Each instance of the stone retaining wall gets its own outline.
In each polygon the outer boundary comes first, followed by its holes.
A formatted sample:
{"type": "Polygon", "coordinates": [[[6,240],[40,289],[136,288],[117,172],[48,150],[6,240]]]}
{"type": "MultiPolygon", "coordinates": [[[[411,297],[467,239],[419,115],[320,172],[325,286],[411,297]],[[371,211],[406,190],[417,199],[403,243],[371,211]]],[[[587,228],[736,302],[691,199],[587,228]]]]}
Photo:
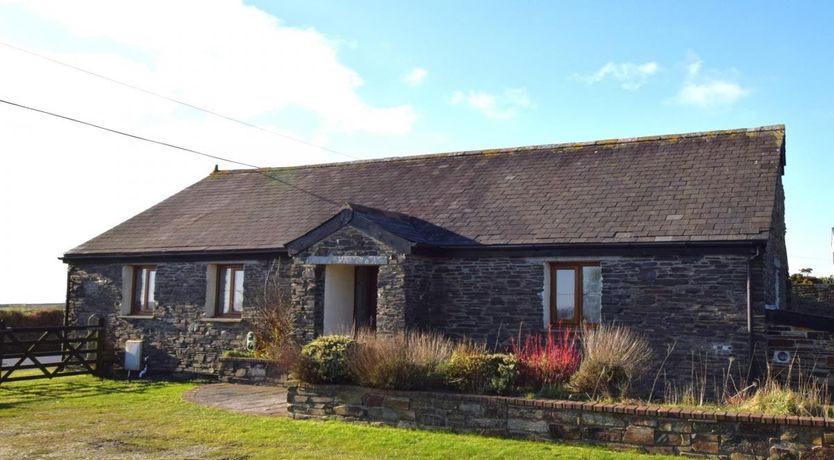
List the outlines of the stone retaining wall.
{"type": "Polygon", "coordinates": [[[382,424],[398,427],[482,434],[506,437],[588,443],[618,449],[634,449],[645,452],[740,460],[761,458],[782,459],[811,459],[834,458],[834,420],[808,417],[779,417],[719,412],[715,413],[654,406],[640,406],[558,401],[529,400],[518,398],[421,392],[387,391],[340,385],[306,385],[288,388],[289,412],[294,419],[319,418],[382,424]]]}
{"type": "Polygon", "coordinates": [[[229,357],[221,357],[218,372],[218,377],[219,381],[227,383],[247,384],[254,385],[270,385],[283,384],[286,380],[286,371],[276,362],[269,360],[249,358],[229,357]]]}
{"type": "Polygon", "coordinates": [[[791,285],[790,310],[800,313],[810,314],[834,317],[834,285],[830,284],[821,284],[799,285],[791,285]]]}

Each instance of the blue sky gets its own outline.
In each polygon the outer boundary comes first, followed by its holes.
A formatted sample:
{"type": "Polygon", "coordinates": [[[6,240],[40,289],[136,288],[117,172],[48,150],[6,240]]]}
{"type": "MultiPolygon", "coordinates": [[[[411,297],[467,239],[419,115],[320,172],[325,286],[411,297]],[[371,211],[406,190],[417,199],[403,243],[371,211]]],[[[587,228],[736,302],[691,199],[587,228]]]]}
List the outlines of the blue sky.
{"type": "MultiPolygon", "coordinates": [[[[787,240],[791,272],[809,266],[818,274],[832,274],[831,228],[834,224],[834,135],[834,94],[831,89],[834,4],[827,2],[430,2],[205,2],[19,1],[0,0],[0,41],[260,125],[279,133],[362,158],[782,124],[787,126],[787,240]]],[[[4,152],[0,178],[2,207],[11,224],[0,227],[0,281],[0,303],[62,301],[66,269],[55,257],[205,176],[217,162],[133,141],[9,107],[0,107],[0,148],[4,152]]],[[[282,165],[347,160],[344,156],[247,128],[74,71],[0,45],[0,97],[188,147],[260,165],[282,165]]]]}
{"type": "MultiPolygon", "coordinates": [[[[467,149],[783,124],[787,127],[787,166],[785,178],[788,236],[791,271],[807,266],[822,274],[832,274],[831,228],[834,224],[834,137],[827,134],[834,128],[834,104],[832,50],[834,39],[834,4],[826,2],[483,2],[359,2],[257,4],[292,25],[313,27],[357,46],[344,52],[344,62],[359,70],[365,80],[368,99],[384,104],[401,100],[404,89],[396,81],[409,67],[426,68],[427,76],[409,99],[420,115],[414,130],[422,132],[416,145],[427,151],[467,149]],[[514,119],[491,119],[478,112],[449,104],[450,94],[463,89],[499,94],[509,88],[525,88],[532,107],[519,110],[514,119]],[[704,107],[676,102],[693,60],[700,60],[703,79],[733,82],[746,92],[738,100],[704,107]],[[592,75],[608,63],[658,64],[660,68],[637,89],[626,89],[612,76],[591,84],[580,79],[592,75]]],[[[422,150],[412,146],[400,145],[398,150],[422,150]]]]}

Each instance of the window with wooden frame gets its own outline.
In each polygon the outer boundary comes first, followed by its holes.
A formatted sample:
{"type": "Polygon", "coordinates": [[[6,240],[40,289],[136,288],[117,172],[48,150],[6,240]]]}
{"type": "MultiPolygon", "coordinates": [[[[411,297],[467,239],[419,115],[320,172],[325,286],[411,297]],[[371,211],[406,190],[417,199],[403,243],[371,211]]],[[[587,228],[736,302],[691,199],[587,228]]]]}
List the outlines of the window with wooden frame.
{"type": "Polygon", "coordinates": [[[215,317],[240,317],[242,310],[244,295],[244,270],[243,265],[217,265],[217,278],[216,282],[217,290],[215,298],[215,317]]]}
{"type": "Polygon", "coordinates": [[[577,262],[573,263],[552,263],[550,267],[550,323],[557,324],[578,325],[582,323],[591,324],[598,324],[601,319],[601,296],[602,286],[601,269],[598,262],[577,262]]]}
{"type": "Polygon", "coordinates": [[[152,315],[155,302],[155,290],[156,266],[145,265],[147,266],[134,266],[133,269],[132,295],[131,296],[130,313],[136,315],[152,315]]]}

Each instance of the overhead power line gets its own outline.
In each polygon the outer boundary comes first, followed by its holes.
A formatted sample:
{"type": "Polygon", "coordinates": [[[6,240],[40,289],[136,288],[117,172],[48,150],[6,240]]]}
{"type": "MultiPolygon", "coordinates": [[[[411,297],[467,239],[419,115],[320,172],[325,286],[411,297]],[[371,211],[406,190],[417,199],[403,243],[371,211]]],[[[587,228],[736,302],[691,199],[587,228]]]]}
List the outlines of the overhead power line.
{"type": "Polygon", "coordinates": [[[361,158],[330,148],[312,143],[296,137],[292,136],[236,118],[181,100],[150,90],[98,73],[61,61],[51,57],[4,42],[0,41],[0,45],[51,62],[107,81],[122,86],[159,98],[188,107],[195,110],[251,128],[255,129],[295,142],[349,158],[357,160],[361,158]]]}
{"type": "Polygon", "coordinates": [[[0,99],[1,103],[69,121],[95,128],[134,139],[167,147],[234,164],[251,168],[255,168],[254,171],[276,181],[321,200],[336,206],[342,206],[339,203],[316,193],[308,190],[262,171],[260,167],[228,158],[203,152],[193,149],[177,145],[114,129],[68,116],[2,99],[0,99]]]}

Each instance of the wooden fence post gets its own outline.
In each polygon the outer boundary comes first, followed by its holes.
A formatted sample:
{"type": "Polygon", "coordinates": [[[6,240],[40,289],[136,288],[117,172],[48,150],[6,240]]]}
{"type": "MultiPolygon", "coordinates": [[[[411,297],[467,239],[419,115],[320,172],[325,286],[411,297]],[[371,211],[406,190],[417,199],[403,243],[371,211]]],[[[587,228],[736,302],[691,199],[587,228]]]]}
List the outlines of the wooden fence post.
{"type": "Polygon", "coordinates": [[[105,327],[105,318],[101,316],[98,320],[97,342],[96,353],[96,373],[99,377],[103,377],[103,353],[104,349],[105,327]]]}
{"type": "Polygon", "coordinates": [[[6,337],[4,332],[6,328],[6,324],[4,320],[0,320],[0,379],[2,378],[3,374],[2,370],[4,357],[4,344],[6,340],[6,337]]]}

